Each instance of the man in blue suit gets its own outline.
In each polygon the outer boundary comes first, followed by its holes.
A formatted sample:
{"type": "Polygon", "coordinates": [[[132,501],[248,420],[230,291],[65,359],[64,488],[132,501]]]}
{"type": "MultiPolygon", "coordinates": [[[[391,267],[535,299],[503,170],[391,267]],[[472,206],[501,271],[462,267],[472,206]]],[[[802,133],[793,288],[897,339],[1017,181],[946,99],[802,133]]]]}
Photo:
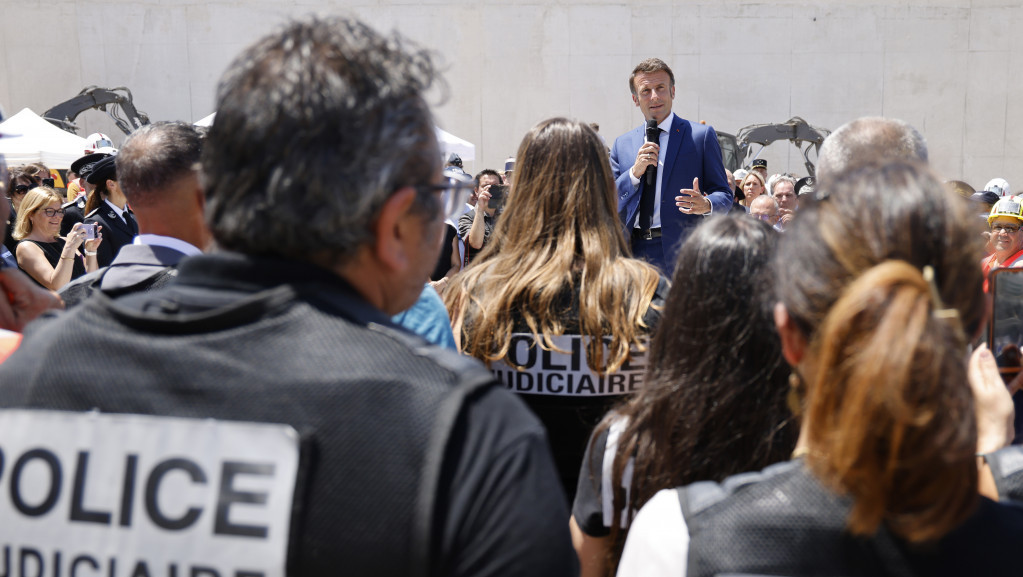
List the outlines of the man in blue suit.
{"type": "Polygon", "coordinates": [[[651,58],[638,64],[629,79],[633,102],[639,107],[646,121],[655,120],[660,130],[659,142],[645,142],[645,126],[641,126],[617,138],[612,149],[610,159],[618,192],[618,210],[634,255],[656,265],[669,277],[673,272],[679,247],[695,226],[712,213],[724,214],[732,207],[733,194],[727,183],[721,152],[715,131],[711,127],[683,119],[672,113],[671,107],[675,92],[673,72],[661,59],[651,58]],[[649,166],[657,167],[655,187],[645,185],[644,173],[649,166]],[[644,194],[653,196],[642,203],[644,194]],[[641,204],[649,208],[641,211],[641,204]]]}

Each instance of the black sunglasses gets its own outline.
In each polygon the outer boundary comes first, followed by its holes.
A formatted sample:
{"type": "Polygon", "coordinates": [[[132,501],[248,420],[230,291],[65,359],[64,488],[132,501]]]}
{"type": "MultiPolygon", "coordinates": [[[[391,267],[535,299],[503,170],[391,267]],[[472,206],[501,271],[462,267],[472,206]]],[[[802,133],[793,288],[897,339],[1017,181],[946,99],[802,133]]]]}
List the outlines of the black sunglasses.
{"type": "Polygon", "coordinates": [[[13,193],[21,195],[26,194],[30,190],[30,186],[22,184],[18,184],[13,189],[13,193]]]}

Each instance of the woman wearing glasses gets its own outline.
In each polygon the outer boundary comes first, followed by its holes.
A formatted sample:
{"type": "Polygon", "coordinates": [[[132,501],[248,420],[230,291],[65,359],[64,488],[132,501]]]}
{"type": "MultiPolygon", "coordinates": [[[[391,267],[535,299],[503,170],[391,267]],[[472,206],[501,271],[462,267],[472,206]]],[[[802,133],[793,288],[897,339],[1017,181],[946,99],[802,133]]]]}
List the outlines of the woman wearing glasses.
{"type": "Polygon", "coordinates": [[[444,296],[462,351],[486,362],[506,387],[519,394],[544,423],[565,491],[571,502],[590,431],[613,404],[641,387],[645,368],[647,337],[659,320],[669,285],[650,264],[630,257],[617,212],[616,192],[605,146],[590,126],[558,117],[539,123],[525,136],[519,148],[509,201],[490,241],[470,267],[455,277],[444,296]]]}
{"type": "Polygon", "coordinates": [[[101,235],[98,231],[95,239],[86,240],[86,228],[80,223],[75,225],[65,239],[58,236],[63,215],[62,199],[52,188],[38,187],[29,191],[22,200],[13,235],[19,242],[16,252],[19,267],[43,287],[52,290],[58,290],[72,280],[97,269],[96,250],[102,240],[101,235]],[[84,248],[84,261],[78,252],[79,246],[84,248]]]}

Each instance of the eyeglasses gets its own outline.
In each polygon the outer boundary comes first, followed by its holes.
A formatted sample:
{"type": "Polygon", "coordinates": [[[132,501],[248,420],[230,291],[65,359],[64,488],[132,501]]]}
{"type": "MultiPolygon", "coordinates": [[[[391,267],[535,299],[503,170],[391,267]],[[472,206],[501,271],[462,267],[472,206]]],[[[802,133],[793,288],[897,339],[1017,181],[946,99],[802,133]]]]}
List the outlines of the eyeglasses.
{"type": "Polygon", "coordinates": [[[62,208],[55,209],[49,208],[45,208],[41,211],[47,216],[45,217],[51,218],[59,214],[62,216],[65,214],[65,210],[62,208]]]}
{"type": "Polygon", "coordinates": [[[12,191],[14,194],[23,195],[27,193],[30,189],[30,186],[22,184],[15,186],[12,191]]]}
{"type": "Polygon", "coordinates": [[[446,182],[442,184],[431,184],[416,186],[416,190],[441,191],[441,211],[444,220],[452,219],[460,215],[464,210],[465,205],[473,189],[473,178],[461,171],[451,170],[450,168],[444,170],[443,175],[446,182]]]}
{"type": "Polygon", "coordinates": [[[751,216],[758,219],[762,221],[768,222],[777,215],[758,214],[754,214],[750,213],[750,217],[751,216]]]}
{"type": "Polygon", "coordinates": [[[1004,232],[1010,234],[1018,232],[1023,225],[1015,225],[995,224],[990,227],[990,229],[993,233],[997,233],[1004,232]]]}

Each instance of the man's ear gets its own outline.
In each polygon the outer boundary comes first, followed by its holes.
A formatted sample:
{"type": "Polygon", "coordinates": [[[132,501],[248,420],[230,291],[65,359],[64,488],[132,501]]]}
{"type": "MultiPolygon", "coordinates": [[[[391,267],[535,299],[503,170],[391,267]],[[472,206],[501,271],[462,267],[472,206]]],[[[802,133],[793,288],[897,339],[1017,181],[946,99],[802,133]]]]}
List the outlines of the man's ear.
{"type": "Polygon", "coordinates": [[[408,238],[413,232],[410,227],[410,219],[419,216],[410,212],[416,197],[416,190],[411,187],[405,187],[392,194],[380,210],[379,215],[374,226],[374,231],[376,238],[374,248],[375,255],[382,265],[393,270],[403,270],[409,263],[410,256],[406,249],[408,238]]]}
{"type": "Polygon", "coordinates": [[[638,107],[640,104],[637,96],[634,92],[632,95],[632,99],[634,103],[634,105],[638,107]]]}
{"type": "Polygon", "coordinates": [[[783,303],[777,302],[774,308],[774,319],[781,341],[783,356],[790,366],[795,367],[799,365],[803,359],[807,346],[806,338],[794,324],[783,303]]]}

